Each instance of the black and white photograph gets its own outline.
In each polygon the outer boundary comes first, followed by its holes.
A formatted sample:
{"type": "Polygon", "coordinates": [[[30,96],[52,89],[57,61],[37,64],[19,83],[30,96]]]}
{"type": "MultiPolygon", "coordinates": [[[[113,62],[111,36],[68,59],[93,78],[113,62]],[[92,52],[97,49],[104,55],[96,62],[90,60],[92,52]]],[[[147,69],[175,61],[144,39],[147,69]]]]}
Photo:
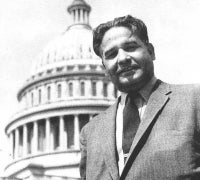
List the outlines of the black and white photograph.
{"type": "Polygon", "coordinates": [[[0,107],[1,111],[0,128],[0,180],[187,180],[200,180],[200,20],[200,0],[70,0],[0,0],[0,107]]]}

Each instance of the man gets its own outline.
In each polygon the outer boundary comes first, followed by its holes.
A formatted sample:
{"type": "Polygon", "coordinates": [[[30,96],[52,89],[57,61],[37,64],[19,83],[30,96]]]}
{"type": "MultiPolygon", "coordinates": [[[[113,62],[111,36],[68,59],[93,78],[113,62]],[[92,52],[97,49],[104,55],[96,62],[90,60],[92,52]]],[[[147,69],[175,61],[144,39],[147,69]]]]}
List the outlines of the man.
{"type": "Polygon", "coordinates": [[[154,75],[154,66],[153,62],[155,59],[154,46],[149,42],[146,25],[140,20],[132,17],[129,15],[125,17],[120,17],[104,24],[99,25],[94,31],[93,47],[96,54],[101,57],[104,66],[107,73],[117,89],[121,92],[121,96],[117,99],[116,103],[103,113],[98,115],[87,124],[82,130],[80,139],[81,145],[81,154],[80,171],[82,179],[93,180],[153,180],[200,179],[200,88],[194,85],[171,85],[158,80],[154,75]]]}

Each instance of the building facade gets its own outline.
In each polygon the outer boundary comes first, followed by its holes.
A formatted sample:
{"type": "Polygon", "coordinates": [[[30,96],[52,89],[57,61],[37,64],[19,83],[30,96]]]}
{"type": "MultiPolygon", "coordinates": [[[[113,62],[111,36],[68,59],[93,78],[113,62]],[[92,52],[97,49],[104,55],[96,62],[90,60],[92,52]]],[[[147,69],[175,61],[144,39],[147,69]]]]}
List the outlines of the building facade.
{"type": "Polygon", "coordinates": [[[5,130],[10,142],[10,153],[12,158],[5,170],[7,178],[31,179],[42,180],[55,179],[59,180],[80,179],[78,167],[80,159],[79,139],[79,135],[82,128],[91,118],[111,105],[117,96],[117,92],[113,85],[105,75],[101,61],[93,52],[92,43],[92,29],[89,23],[89,18],[91,7],[83,0],[75,0],[68,7],[68,12],[71,17],[72,22],[65,32],[53,41],[48,44],[37,60],[32,74],[19,91],[17,95],[19,103],[20,109],[7,125],[5,130]]]}

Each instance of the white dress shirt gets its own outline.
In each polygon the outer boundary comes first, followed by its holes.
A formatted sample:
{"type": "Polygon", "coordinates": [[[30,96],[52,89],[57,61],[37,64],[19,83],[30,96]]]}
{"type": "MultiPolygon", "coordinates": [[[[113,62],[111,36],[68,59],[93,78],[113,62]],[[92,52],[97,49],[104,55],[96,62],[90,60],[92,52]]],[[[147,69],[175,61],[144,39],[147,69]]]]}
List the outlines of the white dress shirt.
{"type": "MultiPolygon", "coordinates": [[[[118,106],[116,118],[116,142],[118,154],[119,159],[118,163],[119,171],[120,176],[122,172],[124,167],[124,154],[122,149],[122,145],[123,127],[123,111],[125,104],[127,96],[127,93],[125,93],[121,92],[121,98],[118,106]]],[[[155,76],[153,76],[153,77],[139,92],[139,93],[141,97],[136,98],[134,102],[138,108],[140,119],[142,119],[147,103],[153,88],[157,80],[155,76]]]]}

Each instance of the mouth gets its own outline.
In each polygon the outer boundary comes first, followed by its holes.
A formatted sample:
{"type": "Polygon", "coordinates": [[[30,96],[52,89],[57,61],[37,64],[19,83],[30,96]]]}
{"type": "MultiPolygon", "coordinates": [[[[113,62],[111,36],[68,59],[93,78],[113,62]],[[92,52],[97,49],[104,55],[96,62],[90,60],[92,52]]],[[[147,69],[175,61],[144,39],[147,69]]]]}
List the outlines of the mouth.
{"type": "Polygon", "coordinates": [[[138,65],[134,65],[132,66],[126,67],[119,70],[117,72],[118,75],[123,74],[128,74],[126,73],[130,74],[128,73],[133,72],[139,68],[139,66],[138,65]]]}

